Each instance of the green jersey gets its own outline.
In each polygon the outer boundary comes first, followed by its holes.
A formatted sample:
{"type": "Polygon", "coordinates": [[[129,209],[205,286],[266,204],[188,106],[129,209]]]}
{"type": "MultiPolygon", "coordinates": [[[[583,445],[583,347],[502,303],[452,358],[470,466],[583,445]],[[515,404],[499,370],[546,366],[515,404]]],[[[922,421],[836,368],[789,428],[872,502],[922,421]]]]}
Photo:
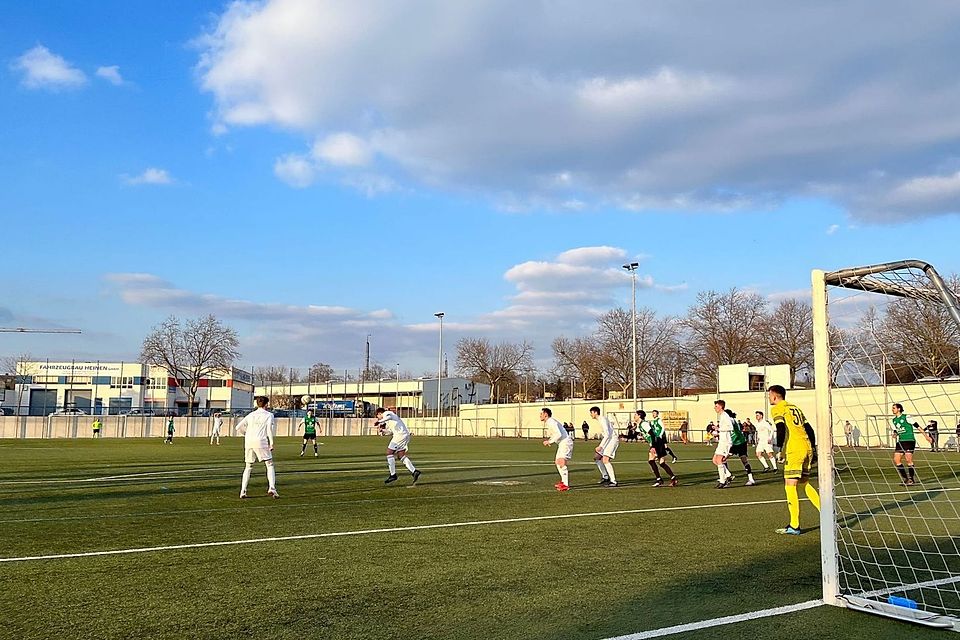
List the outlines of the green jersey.
{"type": "Polygon", "coordinates": [[[168,423],[167,428],[168,434],[173,434],[175,430],[173,418],[168,423]]]}
{"type": "Polygon", "coordinates": [[[316,417],[308,415],[304,419],[304,434],[316,434],[316,417]]]}
{"type": "Polygon", "coordinates": [[[746,437],[742,431],[742,427],[738,420],[731,418],[731,421],[733,426],[733,430],[731,434],[731,445],[741,445],[746,443],[746,437]]]}
{"type": "Polygon", "coordinates": [[[914,432],[914,428],[906,413],[902,413],[892,419],[892,428],[897,437],[899,442],[914,441],[916,440],[914,432]]]}
{"type": "Polygon", "coordinates": [[[655,419],[646,424],[648,428],[644,430],[644,436],[648,443],[653,444],[653,440],[665,438],[665,433],[659,419],[655,419]]]}

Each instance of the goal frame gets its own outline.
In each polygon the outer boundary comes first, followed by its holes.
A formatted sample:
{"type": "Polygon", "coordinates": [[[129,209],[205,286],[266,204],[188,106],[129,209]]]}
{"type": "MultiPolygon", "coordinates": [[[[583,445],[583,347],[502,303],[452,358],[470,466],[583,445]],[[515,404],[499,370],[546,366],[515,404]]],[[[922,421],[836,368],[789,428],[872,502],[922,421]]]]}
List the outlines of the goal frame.
{"type": "Polygon", "coordinates": [[[909,609],[859,597],[840,594],[834,467],[834,434],[831,403],[833,382],[830,373],[829,319],[827,286],[833,286],[900,297],[922,297],[943,303],[955,322],[960,326],[960,303],[931,264],[918,260],[899,261],[833,271],[813,270],[811,274],[816,412],[816,425],[818,464],[818,480],[821,503],[820,520],[821,543],[822,599],[825,604],[853,609],[933,627],[960,631],[960,619],[949,616],[934,614],[918,609],[909,609]],[[910,268],[924,271],[933,286],[932,290],[909,291],[894,284],[870,280],[869,275],[910,268]]]}

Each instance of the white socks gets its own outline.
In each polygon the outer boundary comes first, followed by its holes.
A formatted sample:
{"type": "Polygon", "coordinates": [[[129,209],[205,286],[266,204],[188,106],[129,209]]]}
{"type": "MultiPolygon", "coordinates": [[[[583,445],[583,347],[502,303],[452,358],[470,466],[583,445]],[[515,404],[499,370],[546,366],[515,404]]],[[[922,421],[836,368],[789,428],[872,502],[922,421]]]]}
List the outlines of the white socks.
{"type": "Polygon", "coordinates": [[[768,464],[767,459],[761,456],[757,456],[760,462],[764,469],[768,469],[770,468],[768,464]]]}
{"type": "Polygon", "coordinates": [[[726,466],[725,464],[717,465],[720,482],[725,482],[727,478],[733,475],[726,466]]]}
{"type": "Polygon", "coordinates": [[[558,470],[562,481],[565,485],[569,486],[569,476],[568,469],[565,465],[563,466],[557,465],[558,470]]]}
{"type": "Polygon", "coordinates": [[[770,462],[774,470],[778,469],[776,458],[775,457],[770,459],[770,462]]]}
{"type": "Polygon", "coordinates": [[[402,461],[407,470],[413,473],[416,471],[416,468],[412,462],[408,457],[404,456],[402,461]]]}
{"type": "Polygon", "coordinates": [[[246,494],[248,485],[252,470],[252,464],[247,463],[243,472],[242,479],[241,491],[241,495],[246,494]]]}
{"type": "Polygon", "coordinates": [[[606,470],[607,476],[614,485],[617,481],[616,480],[612,463],[608,462],[602,464],[606,470]]]}
{"type": "Polygon", "coordinates": [[[276,473],[275,468],[272,462],[266,462],[266,473],[268,481],[268,487],[271,491],[276,489],[276,473]]]}
{"type": "Polygon", "coordinates": [[[602,478],[603,477],[609,478],[609,476],[605,466],[602,460],[595,460],[596,465],[601,474],[602,478]]]}
{"type": "Polygon", "coordinates": [[[396,474],[396,468],[395,457],[392,455],[388,455],[386,458],[388,466],[389,473],[391,476],[396,474]]]}

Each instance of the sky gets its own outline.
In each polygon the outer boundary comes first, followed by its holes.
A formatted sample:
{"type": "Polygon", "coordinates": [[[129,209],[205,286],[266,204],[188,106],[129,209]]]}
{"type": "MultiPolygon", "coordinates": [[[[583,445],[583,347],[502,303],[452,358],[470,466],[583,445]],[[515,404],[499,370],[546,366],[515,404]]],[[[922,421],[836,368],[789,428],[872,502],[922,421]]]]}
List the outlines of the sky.
{"type": "Polygon", "coordinates": [[[631,281],[621,264],[637,261],[637,303],[667,315],[684,314],[702,290],[750,289],[771,300],[809,296],[810,272],[913,258],[927,260],[945,274],[960,272],[960,8],[953,2],[622,2],[421,0],[416,2],[287,0],[151,3],[104,0],[93,3],[1,1],[0,9],[0,214],[6,270],[0,281],[0,327],[79,328],[81,335],[0,334],[0,355],[83,360],[134,360],[146,333],[165,318],[213,314],[240,334],[241,367],[271,364],[304,367],[319,361],[356,372],[369,338],[372,361],[420,374],[436,369],[439,333],[435,312],[444,312],[443,349],[452,364],[459,337],[532,342],[538,365],[549,367],[553,337],[588,334],[600,313],[631,303],[631,281]]]}

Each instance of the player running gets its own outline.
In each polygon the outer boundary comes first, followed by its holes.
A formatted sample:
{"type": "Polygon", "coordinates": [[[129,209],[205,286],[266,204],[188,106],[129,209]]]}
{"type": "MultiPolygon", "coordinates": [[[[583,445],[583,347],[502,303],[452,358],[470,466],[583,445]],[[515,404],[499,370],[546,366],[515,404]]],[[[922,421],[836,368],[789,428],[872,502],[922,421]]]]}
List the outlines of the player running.
{"type": "Polygon", "coordinates": [[[665,460],[667,455],[666,434],[662,426],[657,423],[652,423],[645,420],[646,412],[638,409],[635,413],[635,419],[639,425],[639,430],[650,445],[648,457],[648,462],[652,469],[656,480],[653,486],[658,487],[664,486],[658,465],[670,475],[670,486],[677,486],[679,480],[665,460]]]}
{"type": "Polygon", "coordinates": [[[312,409],[307,411],[307,414],[298,426],[298,430],[302,425],[304,432],[302,446],[300,456],[303,457],[309,440],[313,442],[314,456],[318,458],[317,431],[317,420],[312,409]]]}
{"type": "Polygon", "coordinates": [[[820,506],[819,494],[809,483],[810,470],[813,462],[815,440],[812,428],[799,408],[785,400],[786,390],[780,385],[772,385],[768,390],[768,396],[771,407],[771,417],[776,429],[777,444],[785,461],[783,470],[790,522],[785,528],[775,530],[779,534],[800,535],[799,516],[800,511],[799,488],[802,486],[806,496],[819,512],[820,506]]]}
{"type": "Polygon", "coordinates": [[[378,427],[381,436],[389,432],[392,436],[386,450],[389,475],[385,480],[383,484],[390,484],[398,479],[396,472],[396,458],[400,459],[403,464],[413,476],[412,484],[416,484],[421,474],[412,461],[406,456],[411,435],[409,429],[397,414],[383,408],[378,408],[375,413],[376,420],[373,424],[378,427]]]}
{"type": "Polygon", "coordinates": [[[614,487],[618,486],[612,462],[615,456],[619,443],[619,437],[614,427],[606,417],[601,415],[600,407],[595,406],[590,409],[590,416],[600,424],[601,443],[595,449],[595,454],[594,458],[601,475],[600,485],[614,487]]]}
{"type": "Polygon", "coordinates": [[[276,429],[276,420],[274,414],[266,409],[269,399],[265,396],[256,396],[255,401],[258,408],[243,418],[236,426],[237,433],[244,436],[244,443],[245,451],[244,456],[245,464],[240,493],[240,499],[247,498],[247,488],[252,470],[253,464],[259,461],[265,464],[268,483],[268,496],[277,499],[279,495],[276,489],[276,474],[272,454],[276,429]]]}
{"type": "Polygon", "coordinates": [[[543,442],[544,446],[558,445],[555,463],[561,479],[555,486],[557,490],[563,492],[569,490],[569,473],[566,462],[572,458],[573,446],[573,439],[559,421],[552,417],[552,411],[548,408],[543,408],[540,415],[540,419],[549,435],[543,442]]]}
{"type": "Polygon", "coordinates": [[[913,426],[901,403],[894,403],[892,407],[893,418],[892,423],[892,429],[897,437],[893,459],[898,472],[902,480],[902,486],[911,486],[915,484],[915,472],[913,458],[913,454],[916,444],[916,438],[913,426]],[[905,457],[907,464],[907,470],[905,470],[901,460],[905,457]]]}
{"type": "Polygon", "coordinates": [[[164,442],[166,444],[173,444],[173,440],[175,429],[174,417],[170,417],[167,426],[167,436],[164,442]]]}
{"type": "Polygon", "coordinates": [[[774,441],[774,429],[770,422],[764,418],[764,413],[756,410],[755,415],[756,421],[755,425],[757,438],[757,442],[755,450],[756,455],[764,469],[764,473],[769,472],[775,472],[778,470],[776,458],[773,447],[774,441]]]}

